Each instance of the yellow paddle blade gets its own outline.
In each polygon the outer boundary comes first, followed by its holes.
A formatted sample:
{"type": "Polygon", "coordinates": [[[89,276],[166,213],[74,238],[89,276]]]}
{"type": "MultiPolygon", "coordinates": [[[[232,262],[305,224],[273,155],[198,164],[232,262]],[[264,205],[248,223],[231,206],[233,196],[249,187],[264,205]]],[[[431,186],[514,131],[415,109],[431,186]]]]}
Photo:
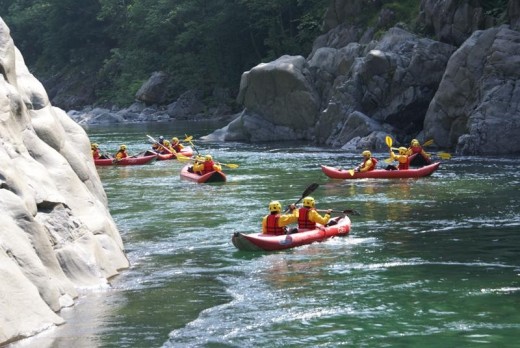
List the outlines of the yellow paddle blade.
{"type": "Polygon", "coordinates": [[[351,175],[349,176],[354,176],[355,171],[352,169],[347,172],[351,175]]]}
{"type": "Polygon", "coordinates": [[[391,148],[393,143],[393,140],[392,139],[388,134],[385,138],[386,143],[389,148],[391,148]]]}
{"type": "Polygon", "coordinates": [[[189,157],[179,154],[176,155],[177,160],[185,162],[187,161],[191,161],[192,159],[189,157]]]}
{"type": "Polygon", "coordinates": [[[390,158],[388,158],[384,160],[386,163],[390,163],[389,164],[394,162],[394,159],[390,158]]]}
{"type": "Polygon", "coordinates": [[[239,165],[237,164],[228,164],[220,163],[220,164],[225,166],[229,168],[235,169],[239,167],[239,165]]]}
{"type": "Polygon", "coordinates": [[[434,142],[434,140],[432,139],[425,141],[422,146],[423,146],[423,147],[432,145],[434,142]]]}
{"type": "Polygon", "coordinates": [[[441,152],[437,153],[437,156],[441,158],[441,159],[448,160],[452,158],[452,155],[449,153],[444,152],[441,152]]]}
{"type": "Polygon", "coordinates": [[[186,136],[184,140],[182,141],[185,142],[190,142],[191,144],[191,140],[193,139],[193,136],[189,135],[191,136],[184,135],[186,136]]]}

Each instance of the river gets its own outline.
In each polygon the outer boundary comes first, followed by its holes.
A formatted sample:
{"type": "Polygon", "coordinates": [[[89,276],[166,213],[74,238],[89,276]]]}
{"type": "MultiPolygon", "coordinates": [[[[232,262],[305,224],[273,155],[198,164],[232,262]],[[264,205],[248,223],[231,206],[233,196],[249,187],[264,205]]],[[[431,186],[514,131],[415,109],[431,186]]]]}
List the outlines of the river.
{"type": "MultiPolygon", "coordinates": [[[[226,184],[197,184],[179,179],[182,162],[163,161],[143,166],[97,168],[108,196],[110,210],[121,232],[131,267],[110,281],[110,287],[82,291],[76,306],[60,312],[68,323],[15,345],[46,347],[401,347],[516,347],[520,338],[520,166],[518,157],[455,157],[445,162],[431,177],[416,179],[342,181],[329,179],[321,172],[319,164],[353,168],[361,159],[360,154],[299,143],[273,143],[255,144],[202,142],[197,139],[215,129],[216,125],[202,122],[172,123],[86,129],[92,141],[113,152],[124,142],[133,154],[150,147],[145,134],[173,136],[193,135],[197,150],[227,164],[239,164],[237,169],[224,168],[229,178],[226,184]],[[237,251],[230,241],[234,231],[257,232],[270,200],[276,199],[287,205],[298,200],[307,186],[315,181],[321,185],[313,194],[319,208],[356,209],[361,216],[353,216],[350,236],[276,253],[237,251]]],[[[382,161],[387,153],[376,154],[382,161]]]]}

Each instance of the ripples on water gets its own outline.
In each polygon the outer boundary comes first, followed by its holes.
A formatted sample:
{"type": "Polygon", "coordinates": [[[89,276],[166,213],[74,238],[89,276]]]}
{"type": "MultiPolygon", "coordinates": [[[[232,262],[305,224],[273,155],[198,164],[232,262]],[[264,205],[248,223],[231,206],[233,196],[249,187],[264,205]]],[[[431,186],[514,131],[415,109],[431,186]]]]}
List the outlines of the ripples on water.
{"type": "MultiPolygon", "coordinates": [[[[319,163],[352,169],[360,160],[360,155],[306,145],[197,143],[201,152],[211,152],[220,162],[240,164],[237,170],[226,170],[229,180],[226,184],[199,185],[179,179],[181,164],[174,161],[157,162],[152,166],[98,169],[109,199],[111,211],[121,231],[132,267],[113,280],[109,290],[83,294],[75,308],[63,312],[69,323],[39,341],[61,346],[73,341],[101,347],[331,347],[344,346],[367,347],[433,347],[516,346],[520,327],[518,305],[520,298],[519,171],[518,158],[490,158],[468,157],[445,161],[432,177],[420,179],[340,181],[327,179],[320,171],[319,163]],[[238,252],[229,241],[234,231],[256,232],[270,199],[278,199],[287,204],[297,201],[304,189],[313,181],[322,184],[313,194],[320,208],[357,209],[362,215],[353,217],[351,236],[278,253],[238,252]]],[[[144,132],[156,133],[157,129],[132,128],[123,132],[89,130],[93,141],[116,148],[118,136],[135,152],[143,150],[144,132]]],[[[383,160],[387,154],[377,155],[383,160]]]]}

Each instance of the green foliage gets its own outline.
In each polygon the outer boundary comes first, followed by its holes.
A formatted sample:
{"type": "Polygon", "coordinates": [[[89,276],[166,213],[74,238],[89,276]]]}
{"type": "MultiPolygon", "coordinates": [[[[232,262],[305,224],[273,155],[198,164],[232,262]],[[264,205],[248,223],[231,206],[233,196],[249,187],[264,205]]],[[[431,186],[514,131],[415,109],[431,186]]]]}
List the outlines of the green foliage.
{"type": "MultiPolygon", "coordinates": [[[[194,88],[205,91],[208,96],[216,86],[226,88],[233,94],[237,92],[241,74],[261,62],[273,60],[284,54],[305,55],[311,50],[314,39],[319,35],[324,13],[331,0],[79,0],[0,0],[0,7],[6,12],[1,15],[9,26],[17,47],[21,50],[29,67],[42,79],[54,75],[71,76],[63,71],[74,71],[80,67],[90,76],[96,76],[95,86],[98,102],[125,105],[132,101],[140,85],[155,71],[165,71],[172,77],[168,93],[172,99],[187,89],[194,88]]],[[[381,0],[366,2],[362,14],[350,20],[361,25],[375,25],[382,7],[389,9],[395,14],[397,21],[412,24],[418,14],[420,0],[381,0]]],[[[507,0],[481,0],[485,13],[498,19],[503,18],[507,8],[507,0]]]]}

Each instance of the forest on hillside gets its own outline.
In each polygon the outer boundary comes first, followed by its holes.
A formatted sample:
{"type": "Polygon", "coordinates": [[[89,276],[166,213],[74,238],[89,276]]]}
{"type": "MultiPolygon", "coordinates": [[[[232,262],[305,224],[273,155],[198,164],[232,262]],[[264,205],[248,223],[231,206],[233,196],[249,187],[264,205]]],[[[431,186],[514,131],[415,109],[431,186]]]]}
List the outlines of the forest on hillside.
{"type": "MultiPolygon", "coordinates": [[[[124,106],[130,104],[140,86],[156,71],[165,71],[170,77],[167,99],[173,100],[186,90],[199,89],[208,97],[216,87],[228,90],[231,97],[237,94],[241,74],[260,63],[273,60],[285,54],[306,56],[310,53],[313,42],[323,31],[322,25],[325,12],[331,0],[74,0],[0,0],[1,16],[11,30],[11,35],[30,69],[47,87],[63,84],[73,94],[91,94],[85,101],[91,104],[124,106]]],[[[419,10],[420,0],[377,0],[381,6],[392,10],[400,21],[410,24],[410,29],[414,29],[413,21],[419,10]]],[[[481,0],[488,12],[504,10],[506,0],[481,0]]],[[[374,22],[379,13],[368,13],[362,18],[351,19],[366,27],[374,22]]]]}
{"type": "Polygon", "coordinates": [[[216,87],[230,89],[232,94],[238,89],[241,74],[261,62],[272,60],[283,54],[299,54],[309,52],[313,41],[320,32],[321,22],[329,0],[64,0],[0,0],[0,7],[4,10],[1,16],[10,28],[11,34],[32,72],[44,81],[52,78],[71,79],[83,75],[82,81],[96,85],[96,101],[123,105],[131,102],[138,88],[155,71],[166,71],[171,77],[169,93],[172,98],[190,88],[206,88],[210,90],[216,87]]]}

